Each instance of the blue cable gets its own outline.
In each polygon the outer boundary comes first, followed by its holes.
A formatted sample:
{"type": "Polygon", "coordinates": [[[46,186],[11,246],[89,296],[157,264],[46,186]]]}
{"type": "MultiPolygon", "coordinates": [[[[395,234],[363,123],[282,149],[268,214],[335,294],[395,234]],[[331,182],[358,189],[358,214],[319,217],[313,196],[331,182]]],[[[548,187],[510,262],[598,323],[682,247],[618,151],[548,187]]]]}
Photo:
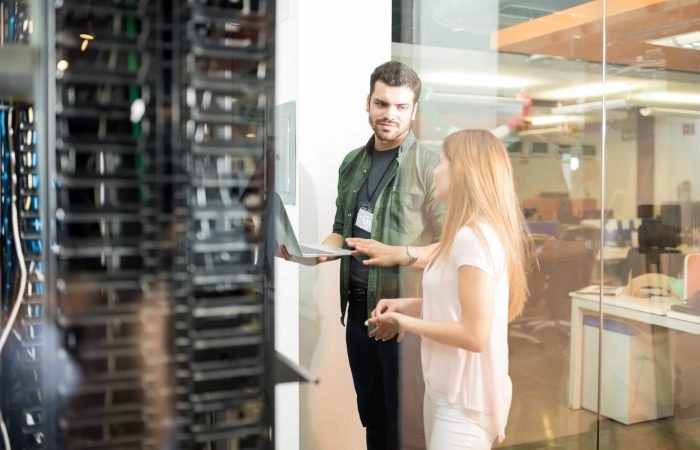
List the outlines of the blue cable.
{"type": "Polygon", "coordinates": [[[14,264],[13,259],[14,249],[12,232],[10,228],[11,205],[12,199],[10,147],[9,149],[7,122],[7,112],[4,110],[0,110],[0,148],[2,152],[1,158],[2,162],[2,173],[1,177],[2,189],[2,203],[1,207],[2,225],[2,237],[4,245],[3,258],[3,276],[4,274],[2,297],[2,308],[5,312],[9,311],[9,307],[12,288],[12,280],[14,264]]]}
{"type": "Polygon", "coordinates": [[[8,41],[14,43],[15,41],[16,16],[17,12],[16,10],[17,6],[16,0],[14,3],[14,7],[12,7],[13,3],[10,1],[10,8],[8,11],[9,16],[8,19],[8,41]]]}

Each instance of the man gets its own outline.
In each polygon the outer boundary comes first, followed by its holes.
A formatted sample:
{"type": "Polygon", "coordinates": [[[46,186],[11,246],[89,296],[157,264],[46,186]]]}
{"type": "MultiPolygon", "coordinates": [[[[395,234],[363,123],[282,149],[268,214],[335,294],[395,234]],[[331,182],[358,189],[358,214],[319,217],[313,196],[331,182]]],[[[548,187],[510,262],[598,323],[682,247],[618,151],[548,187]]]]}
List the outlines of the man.
{"type": "MultiPolygon", "coordinates": [[[[438,164],[438,154],[420,145],[411,130],[421,89],[421,82],[416,72],[402,63],[391,61],[377,67],[371,75],[366,107],[373,134],[365,145],[350,152],[345,158],[339,170],[336,212],[332,233],[322,242],[326,245],[345,247],[347,238],[371,239],[401,249],[388,267],[369,266],[364,263],[367,257],[358,253],[342,260],[340,274],[341,323],[347,310],[346,343],[361,422],[366,429],[367,450],[398,449],[399,389],[399,372],[402,378],[402,414],[402,435],[405,443],[424,448],[422,416],[422,384],[418,340],[403,345],[401,362],[399,358],[399,346],[395,337],[382,340],[371,338],[365,322],[380,298],[420,296],[422,271],[410,267],[418,257],[415,246],[427,246],[439,240],[445,207],[434,199],[433,169],[438,164]]],[[[292,258],[283,246],[279,252],[286,259],[309,265],[326,262],[332,258],[292,258]]]]}

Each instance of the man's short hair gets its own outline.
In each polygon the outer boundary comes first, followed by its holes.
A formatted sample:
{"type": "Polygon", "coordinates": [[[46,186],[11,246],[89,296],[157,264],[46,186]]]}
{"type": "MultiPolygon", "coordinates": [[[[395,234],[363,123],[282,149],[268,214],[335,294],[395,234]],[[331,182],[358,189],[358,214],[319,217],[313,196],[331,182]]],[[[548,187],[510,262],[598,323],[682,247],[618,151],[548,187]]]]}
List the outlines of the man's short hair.
{"type": "Polygon", "coordinates": [[[381,81],[387,85],[393,87],[407,86],[414,92],[414,104],[418,101],[421,91],[421,81],[417,73],[410,67],[398,61],[388,61],[375,68],[370,78],[370,98],[373,92],[376,82],[381,81]]]}

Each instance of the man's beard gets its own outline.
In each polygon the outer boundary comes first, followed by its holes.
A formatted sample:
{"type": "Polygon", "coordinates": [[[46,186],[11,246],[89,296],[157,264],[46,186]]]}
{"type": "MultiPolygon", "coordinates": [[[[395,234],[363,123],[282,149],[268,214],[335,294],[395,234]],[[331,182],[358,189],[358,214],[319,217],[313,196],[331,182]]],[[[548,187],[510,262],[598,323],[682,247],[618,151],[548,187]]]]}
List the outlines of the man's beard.
{"type": "Polygon", "coordinates": [[[373,129],[376,137],[383,141],[392,141],[397,139],[406,133],[407,129],[401,128],[400,129],[400,125],[392,124],[391,130],[386,132],[382,129],[383,125],[378,121],[374,123],[373,129]]]}

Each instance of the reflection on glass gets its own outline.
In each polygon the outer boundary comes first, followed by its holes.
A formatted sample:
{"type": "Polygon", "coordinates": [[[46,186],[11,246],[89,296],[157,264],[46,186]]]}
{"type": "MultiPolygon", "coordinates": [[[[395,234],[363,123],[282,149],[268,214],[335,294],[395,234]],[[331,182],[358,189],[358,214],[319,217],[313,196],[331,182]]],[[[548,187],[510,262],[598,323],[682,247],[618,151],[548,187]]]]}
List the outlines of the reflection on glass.
{"type": "Polygon", "coordinates": [[[696,381],[700,366],[682,355],[692,354],[698,347],[700,304],[691,283],[698,275],[691,261],[700,250],[700,202],[698,198],[700,156],[698,152],[700,40],[693,22],[700,9],[694,1],[655,2],[653,9],[641,2],[607,2],[608,11],[603,11],[603,2],[500,2],[493,7],[441,2],[416,8],[418,31],[397,33],[404,39],[394,44],[395,57],[414,65],[424,77],[430,95],[424,97],[419,121],[420,137],[439,147],[443,137],[454,129],[496,126],[509,120],[517,90],[525,90],[533,100],[533,110],[517,130],[504,138],[513,160],[522,206],[537,247],[539,268],[530,275],[531,298],[521,319],[511,327],[511,375],[514,381],[514,398],[507,443],[514,446],[535,442],[596,448],[634,448],[653,447],[690,448],[697,445],[697,436],[691,432],[700,417],[700,387],[696,381]],[[607,40],[607,61],[603,61],[603,35],[607,40]],[[603,28],[602,15],[608,15],[607,28],[603,28]],[[604,426],[596,433],[599,416],[604,426]]]}
{"type": "Polygon", "coordinates": [[[31,35],[33,32],[33,22],[30,13],[30,6],[31,0],[2,0],[0,3],[0,46],[15,44],[25,45],[29,43],[31,35]]]}
{"type": "MultiPolygon", "coordinates": [[[[571,293],[586,289],[592,293],[601,281],[599,266],[608,254],[601,252],[601,214],[609,215],[601,194],[603,85],[601,60],[593,57],[602,47],[578,45],[583,41],[600,38],[603,8],[601,2],[565,1],[548,2],[536,1],[514,2],[506,0],[479,4],[441,1],[414,5],[412,28],[407,19],[394,24],[402,29],[394,34],[393,57],[414,67],[422,77],[426,94],[422,97],[415,129],[420,139],[439,150],[445,136],[458,129],[507,127],[502,139],[511,156],[518,195],[534,242],[538,264],[529,275],[530,296],[522,315],[510,327],[510,375],[513,381],[513,399],[504,447],[560,445],[595,449],[596,441],[598,376],[591,361],[598,361],[598,347],[593,342],[599,331],[587,318],[587,335],[575,334],[572,323],[583,318],[572,315],[571,293]],[[532,108],[522,122],[513,120],[522,107],[522,93],[532,98],[532,108]]],[[[606,91],[624,94],[632,89],[629,82],[607,84],[606,91]]],[[[583,294],[595,307],[597,295],[583,294]]]]}
{"type": "Polygon", "coordinates": [[[609,103],[625,101],[627,106],[608,111],[606,126],[609,131],[605,146],[605,208],[613,211],[614,219],[605,224],[604,253],[618,255],[604,267],[605,282],[625,287],[621,296],[603,299],[611,302],[623,300],[620,310],[604,310],[606,321],[632,328],[631,334],[605,328],[602,335],[601,412],[604,418],[601,429],[601,448],[635,447],[651,441],[656,447],[691,448],[697,445],[697,437],[690,432],[700,424],[700,386],[696,383],[700,368],[688,355],[696,353],[699,343],[700,308],[686,288],[695,276],[687,263],[700,249],[698,238],[698,191],[700,158],[696,128],[700,117],[698,79],[700,55],[696,48],[697,34],[694,22],[699,7],[691,1],[659,2],[653,11],[631,3],[608,28],[607,76],[610,84],[628,84],[628,92],[609,94],[609,103]],[[643,433],[635,433],[641,422],[645,422],[643,433]]]}

